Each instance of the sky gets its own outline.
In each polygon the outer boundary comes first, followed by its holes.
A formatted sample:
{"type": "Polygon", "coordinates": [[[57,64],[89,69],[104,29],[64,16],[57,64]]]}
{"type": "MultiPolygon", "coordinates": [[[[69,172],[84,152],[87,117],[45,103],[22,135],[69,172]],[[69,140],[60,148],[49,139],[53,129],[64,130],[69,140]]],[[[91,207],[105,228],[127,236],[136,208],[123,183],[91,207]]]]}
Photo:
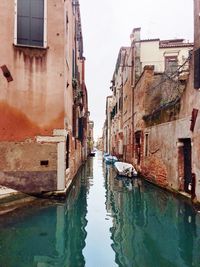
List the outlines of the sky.
{"type": "Polygon", "coordinates": [[[141,27],[141,38],[146,39],[157,38],[164,39],[183,38],[193,42],[193,0],[104,0],[79,0],[80,6],[82,27],[84,48],[84,55],[86,58],[86,84],[88,92],[89,100],[90,119],[94,121],[94,135],[95,139],[102,136],[102,130],[105,119],[105,115],[106,97],[112,94],[110,88],[113,75],[118,54],[121,46],[130,46],[130,35],[133,28],[141,27]]]}

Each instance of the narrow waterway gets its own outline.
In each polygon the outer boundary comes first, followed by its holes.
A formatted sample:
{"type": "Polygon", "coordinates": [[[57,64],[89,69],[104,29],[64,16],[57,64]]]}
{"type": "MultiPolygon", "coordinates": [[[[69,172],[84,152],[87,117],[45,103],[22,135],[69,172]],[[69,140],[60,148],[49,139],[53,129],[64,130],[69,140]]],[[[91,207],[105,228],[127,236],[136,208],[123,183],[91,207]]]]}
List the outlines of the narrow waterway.
{"type": "Polygon", "coordinates": [[[80,172],[70,192],[66,202],[41,202],[26,209],[16,211],[9,214],[0,216],[0,267],[76,267],[80,266],[95,267],[186,267],[200,267],[200,214],[193,209],[187,202],[138,179],[132,181],[125,179],[117,179],[114,171],[111,166],[105,166],[100,151],[95,158],[90,158],[80,172]]]}

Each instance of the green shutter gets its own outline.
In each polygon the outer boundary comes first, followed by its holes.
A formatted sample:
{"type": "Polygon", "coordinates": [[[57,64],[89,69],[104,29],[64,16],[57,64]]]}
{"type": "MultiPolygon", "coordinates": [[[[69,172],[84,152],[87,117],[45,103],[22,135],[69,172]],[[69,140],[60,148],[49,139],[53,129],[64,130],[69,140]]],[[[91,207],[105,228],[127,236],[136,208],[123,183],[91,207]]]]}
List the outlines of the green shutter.
{"type": "Polygon", "coordinates": [[[194,51],[194,87],[195,89],[199,89],[200,87],[200,48],[198,48],[198,49],[194,51]]]}
{"type": "Polygon", "coordinates": [[[18,0],[17,3],[17,42],[18,44],[34,46],[43,46],[44,34],[44,0],[18,0]]]}

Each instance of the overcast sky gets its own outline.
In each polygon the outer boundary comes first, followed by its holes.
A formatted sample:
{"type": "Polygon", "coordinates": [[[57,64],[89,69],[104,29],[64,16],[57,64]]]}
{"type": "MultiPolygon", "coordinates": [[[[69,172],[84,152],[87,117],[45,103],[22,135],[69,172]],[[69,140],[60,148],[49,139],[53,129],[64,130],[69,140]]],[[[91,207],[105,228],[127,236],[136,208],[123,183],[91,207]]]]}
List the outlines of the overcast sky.
{"type": "Polygon", "coordinates": [[[141,39],[159,38],[161,39],[182,38],[193,41],[193,0],[104,0],[80,0],[80,5],[84,47],[84,55],[86,58],[86,82],[89,98],[89,109],[91,113],[91,119],[95,124],[94,134],[96,138],[102,136],[102,129],[105,118],[105,110],[106,96],[111,95],[110,84],[114,70],[119,50],[121,46],[130,46],[130,35],[133,28],[141,27],[141,39]]]}

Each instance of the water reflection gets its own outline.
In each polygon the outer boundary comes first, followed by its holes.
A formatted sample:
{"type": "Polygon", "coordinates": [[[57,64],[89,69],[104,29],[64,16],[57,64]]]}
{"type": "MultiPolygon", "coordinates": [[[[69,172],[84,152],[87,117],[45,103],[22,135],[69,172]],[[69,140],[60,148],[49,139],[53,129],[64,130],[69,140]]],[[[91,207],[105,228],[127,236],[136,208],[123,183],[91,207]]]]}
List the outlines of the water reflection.
{"type": "Polygon", "coordinates": [[[87,232],[87,236],[85,241],[86,245],[83,252],[85,259],[85,266],[89,267],[100,266],[110,266],[114,267],[118,265],[115,264],[115,254],[111,246],[111,236],[110,229],[112,226],[112,219],[109,213],[106,209],[105,202],[105,197],[106,191],[105,186],[105,182],[102,171],[102,154],[98,152],[94,160],[94,164],[92,184],[88,193],[87,198],[87,213],[86,218],[88,222],[85,229],[87,232]]]}
{"type": "Polygon", "coordinates": [[[89,180],[85,177],[92,177],[93,169],[93,161],[88,161],[84,169],[82,169],[69,195],[66,203],[49,204],[44,208],[44,202],[42,202],[41,206],[32,206],[28,211],[24,210],[13,212],[12,214],[6,215],[0,217],[0,266],[7,267],[46,267],[57,266],[61,267],[76,266],[85,266],[85,260],[82,252],[85,245],[85,239],[87,234],[85,228],[87,222],[86,220],[87,206],[86,196],[89,189],[89,180]]]}
{"type": "Polygon", "coordinates": [[[111,166],[102,165],[101,153],[96,158],[91,158],[80,172],[70,192],[66,202],[52,203],[41,201],[25,210],[16,211],[8,215],[0,216],[0,267],[77,267],[81,266],[92,267],[96,266],[115,267],[196,267],[200,266],[200,215],[191,207],[189,203],[138,179],[133,180],[116,177],[116,173],[111,166]]]}
{"type": "Polygon", "coordinates": [[[130,266],[167,267],[200,266],[200,255],[198,250],[200,242],[200,217],[188,203],[175,197],[168,193],[143,182],[139,179],[129,180],[117,177],[113,179],[115,175],[112,168],[105,167],[105,176],[107,192],[106,197],[106,205],[112,211],[113,221],[113,226],[110,230],[112,234],[112,238],[113,242],[112,247],[116,254],[115,260],[119,266],[130,266]]]}

